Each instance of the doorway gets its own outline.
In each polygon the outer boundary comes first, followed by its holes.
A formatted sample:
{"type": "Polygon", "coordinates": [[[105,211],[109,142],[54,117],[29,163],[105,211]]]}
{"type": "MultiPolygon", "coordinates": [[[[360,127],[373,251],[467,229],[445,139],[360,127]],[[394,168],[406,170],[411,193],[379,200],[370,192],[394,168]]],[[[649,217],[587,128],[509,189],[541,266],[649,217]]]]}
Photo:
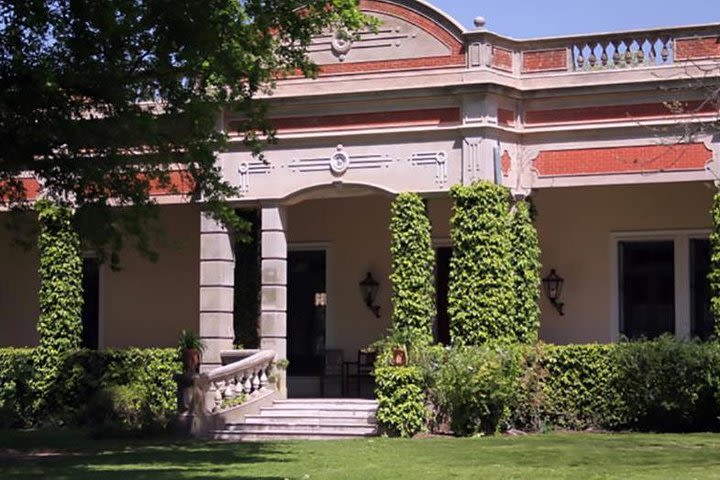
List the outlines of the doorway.
{"type": "Polygon", "coordinates": [[[433,332],[434,330],[435,341],[445,345],[449,345],[451,340],[450,336],[448,306],[448,293],[450,266],[450,261],[452,254],[452,247],[438,247],[436,250],[436,308],[437,312],[433,332]]]}
{"type": "Polygon", "coordinates": [[[310,395],[323,372],[326,337],[326,310],[327,306],[326,273],[326,250],[315,249],[313,250],[292,250],[288,252],[288,296],[287,325],[288,357],[289,363],[288,372],[294,392],[290,392],[292,396],[303,396],[310,395]]]}

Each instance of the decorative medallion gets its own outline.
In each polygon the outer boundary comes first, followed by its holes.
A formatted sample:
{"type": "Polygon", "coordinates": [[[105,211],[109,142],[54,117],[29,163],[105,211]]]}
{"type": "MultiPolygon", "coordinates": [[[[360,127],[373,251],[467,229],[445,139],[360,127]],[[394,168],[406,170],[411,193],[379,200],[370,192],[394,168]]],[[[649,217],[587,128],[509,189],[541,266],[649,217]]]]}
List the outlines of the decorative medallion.
{"type": "Polygon", "coordinates": [[[330,167],[331,171],[336,175],[340,175],[344,174],[347,170],[349,166],[350,162],[350,158],[344,150],[342,145],[337,145],[337,151],[329,158],[330,167]]]}
{"type": "Polygon", "coordinates": [[[338,30],[333,33],[331,41],[331,48],[334,55],[337,56],[340,61],[344,61],[348,52],[352,49],[352,40],[349,34],[342,30],[338,30]]]}

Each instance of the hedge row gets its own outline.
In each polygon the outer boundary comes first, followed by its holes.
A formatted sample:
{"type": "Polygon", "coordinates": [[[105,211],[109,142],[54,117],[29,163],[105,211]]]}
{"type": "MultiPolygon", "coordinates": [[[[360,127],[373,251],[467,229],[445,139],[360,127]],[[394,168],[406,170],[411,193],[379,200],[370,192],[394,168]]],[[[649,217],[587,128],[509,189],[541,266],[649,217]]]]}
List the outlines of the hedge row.
{"type": "Polygon", "coordinates": [[[67,425],[86,426],[104,431],[117,429],[131,431],[167,428],[176,414],[178,401],[176,377],[182,370],[177,349],[138,349],[94,351],[88,350],[79,350],[62,358],[57,370],[57,381],[48,387],[45,397],[47,401],[42,410],[33,411],[34,395],[29,385],[34,370],[33,349],[0,349],[0,427],[24,427],[36,424],[58,423],[67,425]]]}
{"type": "MultiPolygon", "coordinates": [[[[419,424],[431,429],[438,425],[438,419],[447,419],[456,434],[486,433],[513,427],[529,431],[552,429],[592,429],[658,431],[703,431],[720,429],[720,343],[681,342],[668,336],[655,340],[603,345],[570,345],[498,346],[488,345],[442,349],[440,354],[413,354],[410,368],[419,368],[423,374],[416,398],[408,398],[407,377],[392,373],[393,367],[378,369],[379,394],[393,391],[392,382],[398,382],[397,388],[406,392],[399,401],[404,405],[427,404],[432,407],[411,416],[407,413],[416,411],[404,408],[404,417],[394,415],[391,430],[409,435],[421,430],[419,424]],[[398,425],[405,417],[407,423],[398,425]]],[[[399,407],[392,396],[384,395],[377,417],[382,424],[399,407]]]]}

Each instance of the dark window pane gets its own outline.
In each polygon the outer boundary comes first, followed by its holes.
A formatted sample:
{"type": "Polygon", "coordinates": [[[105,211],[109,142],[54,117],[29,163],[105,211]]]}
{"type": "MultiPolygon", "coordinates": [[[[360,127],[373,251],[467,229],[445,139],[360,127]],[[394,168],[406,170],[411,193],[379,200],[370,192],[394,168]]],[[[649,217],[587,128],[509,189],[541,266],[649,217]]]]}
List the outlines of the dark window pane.
{"type": "Polygon", "coordinates": [[[99,263],[97,259],[93,258],[83,258],[83,271],[82,284],[83,288],[82,331],[82,344],[83,348],[98,349],[99,325],[99,263]]]}
{"type": "Polygon", "coordinates": [[[436,341],[445,345],[450,345],[450,338],[448,308],[449,265],[452,252],[452,247],[441,247],[436,250],[436,302],[437,314],[434,329],[434,335],[436,341]]]}
{"type": "Polygon", "coordinates": [[[710,287],[707,277],[710,271],[710,244],[708,239],[690,239],[690,292],[692,336],[706,339],[712,334],[713,326],[713,321],[710,310],[710,287]]]}
{"type": "Polygon", "coordinates": [[[619,243],[620,273],[620,326],[622,334],[632,339],[643,337],[653,338],[665,333],[674,333],[675,316],[674,293],[674,241],[628,241],[619,243]]]}

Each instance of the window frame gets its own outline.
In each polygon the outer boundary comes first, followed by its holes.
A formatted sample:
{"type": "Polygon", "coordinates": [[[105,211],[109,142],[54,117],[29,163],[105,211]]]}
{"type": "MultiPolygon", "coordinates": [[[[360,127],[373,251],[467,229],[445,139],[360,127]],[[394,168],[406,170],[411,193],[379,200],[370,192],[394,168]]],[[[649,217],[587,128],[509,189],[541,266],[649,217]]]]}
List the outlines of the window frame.
{"type": "Polygon", "coordinates": [[[674,249],[674,284],[675,326],[675,337],[688,340],[691,336],[691,309],[690,286],[691,280],[690,257],[690,239],[707,239],[711,233],[711,229],[680,229],[674,230],[616,232],[610,233],[610,298],[611,317],[610,326],[610,338],[613,343],[619,341],[621,335],[620,326],[620,267],[619,248],[620,242],[667,241],[672,241],[674,249]]]}

